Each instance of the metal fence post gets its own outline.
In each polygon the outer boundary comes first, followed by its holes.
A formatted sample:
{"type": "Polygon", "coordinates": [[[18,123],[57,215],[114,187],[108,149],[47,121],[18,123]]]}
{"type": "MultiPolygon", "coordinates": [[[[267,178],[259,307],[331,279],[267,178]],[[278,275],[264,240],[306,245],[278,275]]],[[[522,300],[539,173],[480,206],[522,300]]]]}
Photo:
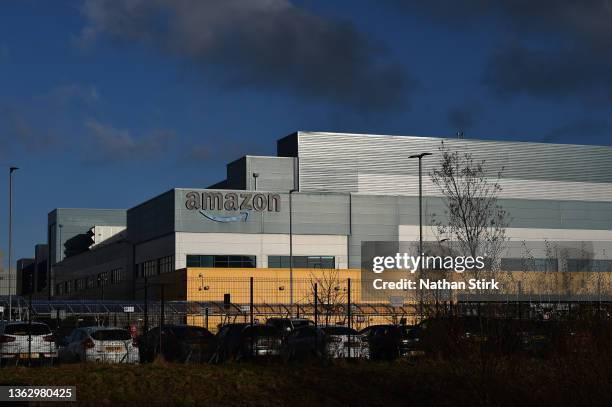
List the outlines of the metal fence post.
{"type": "Polygon", "coordinates": [[[28,314],[28,366],[31,366],[31,355],[32,333],[32,280],[33,276],[31,276],[30,279],[30,286],[28,314]]]}
{"type": "Polygon", "coordinates": [[[250,325],[252,326],[254,321],[253,314],[253,300],[254,302],[253,295],[253,277],[250,277],[250,303],[249,307],[250,313],[250,325]]]}
{"type": "Polygon", "coordinates": [[[160,286],[161,295],[160,312],[160,317],[159,330],[160,334],[159,336],[160,340],[159,345],[159,355],[162,355],[162,348],[163,344],[162,341],[162,337],[164,322],[164,317],[165,317],[164,313],[165,305],[164,286],[162,283],[160,286]]]}
{"type": "Polygon", "coordinates": [[[145,274],[144,283],[145,281],[144,292],[144,315],[143,334],[144,334],[149,331],[148,330],[148,281],[147,277],[145,274]]]}
{"type": "Polygon", "coordinates": [[[317,328],[318,324],[318,284],[316,283],[314,283],[314,318],[315,328],[317,328]]]}
{"type": "Polygon", "coordinates": [[[251,344],[251,356],[253,356],[254,345],[254,341],[253,322],[254,322],[253,315],[253,277],[250,277],[250,302],[249,306],[250,316],[251,336],[250,340],[251,344]]]}
{"type": "MultiPolygon", "coordinates": [[[[347,313],[348,321],[347,325],[350,330],[351,326],[351,280],[352,279],[348,278],[347,283],[347,303],[348,301],[347,313]]],[[[351,349],[352,351],[351,342],[351,335],[349,332],[348,339],[348,356],[350,359],[352,354],[351,349]]]]}
{"type": "Polygon", "coordinates": [[[319,352],[318,351],[318,285],[315,281],[314,286],[314,314],[315,336],[315,353],[319,352]]]}

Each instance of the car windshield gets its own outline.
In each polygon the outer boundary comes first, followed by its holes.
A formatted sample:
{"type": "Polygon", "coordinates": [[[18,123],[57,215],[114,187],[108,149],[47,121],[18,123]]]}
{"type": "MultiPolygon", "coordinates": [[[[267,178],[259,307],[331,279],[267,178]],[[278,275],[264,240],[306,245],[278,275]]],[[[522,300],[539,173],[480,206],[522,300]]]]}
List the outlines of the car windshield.
{"type": "Polygon", "coordinates": [[[308,326],[312,322],[308,320],[293,320],[293,324],[295,328],[306,326],[308,326]]]}
{"type": "Polygon", "coordinates": [[[358,335],[357,331],[351,328],[345,327],[326,327],[322,328],[325,333],[325,334],[332,335],[358,335]]]}
{"type": "Polygon", "coordinates": [[[43,324],[31,324],[31,326],[27,323],[20,323],[18,324],[11,324],[6,326],[4,332],[6,334],[14,335],[18,336],[27,335],[47,335],[52,334],[48,326],[43,324]]]}
{"type": "Polygon", "coordinates": [[[290,321],[286,319],[270,319],[267,324],[275,327],[280,328],[290,327],[290,321]]]}
{"type": "Polygon", "coordinates": [[[415,331],[416,328],[413,326],[401,326],[400,325],[399,330],[402,335],[407,335],[415,331]]]}
{"type": "Polygon", "coordinates": [[[131,335],[130,335],[129,331],[121,329],[109,329],[105,330],[98,330],[91,333],[91,337],[96,340],[102,340],[100,341],[109,340],[127,340],[131,339],[131,335]]]}
{"type": "Polygon", "coordinates": [[[246,328],[244,332],[246,336],[250,336],[253,334],[256,336],[275,336],[279,335],[277,329],[271,326],[261,325],[258,325],[254,326],[250,326],[246,328]]]}

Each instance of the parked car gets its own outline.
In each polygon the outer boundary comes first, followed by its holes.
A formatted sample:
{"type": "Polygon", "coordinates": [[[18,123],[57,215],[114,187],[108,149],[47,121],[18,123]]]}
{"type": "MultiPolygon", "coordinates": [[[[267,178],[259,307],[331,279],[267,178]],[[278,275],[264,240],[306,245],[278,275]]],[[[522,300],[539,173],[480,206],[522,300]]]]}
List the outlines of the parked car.
{"type": "Polygon", "coordinates": [[[34,322],[30,323],[22,321],[10,322],[4,321],[0,323],[0,362],[3,364],[17,364],[24,361],[34,361],[42,364],[46,363],[50,364],[57,359],[57,348],[55,342],[55,338],[47,324],[39,322],[34,322]],[[31,335],[31,346],[27,345],[31,335]]]}
{"type": "Polygon", "coordinates": [[[229,324],[222,327],[217,335],[217,348],[213,360],[217,362],[221,362],[229,360],[238,360],[250,358],[269,357],[275,357],[280,356],[282,341],[282,336],[278,329],[273,326],[267,325],[252,325],[244,323],[237,324],[229,324]]]}
{"type": "Polygon", "coordinates": [[[455,316],[453,317],[437,317],[425,319],[418,325],[421,347],[427,354],[433,355],[437,354],[446,356],[463,355],[478,351],[490,349],[497,347],[496,341],[501,338],[497,333],[498,328],[502,326],[490,320],[473,316],[455,316]]]}
{"type": "Polygon", "coordinates": [[[367,337],[359,333],[354,329],[343,326],[326,326],[320,327],[310,326],[306,326],[294,330],[286,339],[284,346],[284,358],[291,360],[318,357],[333,359],[342,358],[369,358],[369,348],[367,337]]]}
{"type": "Polygon", "coordinates": [[[372,325],[359,332],[366,337],[369,345],[370,359],[392,360],[400,357],[421,355],[423,352],[420,346],[419,328],[413,326],[388,324],[390,325],[372,325]]]}
{"type": "Polygon", "coordinates": [[[304,318],[267,318],[266,325],[272,326],[276,328],[285,336],[294,330],[301,327],[310,325],[314,326],[314,322],[308,319],[304,318]]]}
{"type": "Polygon", "coordinates": [[[76,329],[66,338],[60,342],[60,347],[58,353],[61,362],[91,362],[114,363],[136,363],[139,361],[137,344],[132,338],[129,330],[113,327],[87,327],[76,329]]]}
{"type": "MultiPolygon", "coordinates": [[[[206,329],[202,327],[185,325],[164,325],[161,331],[161,353],[165,361],[184,363],[192,362],[199,363],[208,362],[215,350],[216,346],[215,336],[206,329]]],[[[155,327],[140,337],[138,339],[139,354],[141,363],[152,362],[156,356],[160,354],[160,327],[155,327]]]]}

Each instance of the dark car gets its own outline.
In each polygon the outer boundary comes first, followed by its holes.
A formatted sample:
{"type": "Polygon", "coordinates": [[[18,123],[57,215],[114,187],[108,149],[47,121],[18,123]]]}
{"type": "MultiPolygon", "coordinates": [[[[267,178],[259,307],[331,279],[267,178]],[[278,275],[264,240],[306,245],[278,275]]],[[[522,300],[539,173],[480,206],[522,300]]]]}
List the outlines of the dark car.
{"type": "Polygon", "coordinates": [[[371,359],[386,360],[392,360],[401,357],[421,354],[422,350],[420,347],[420,339],[419,335],[420,329],[414,326],[400,325],[388,324],[390,325],[374,325],[363,329],[360,333],[366,337],[369,345],[371,359]]]}
{"type": "Polygon", "coordinates": [[[446,317],[430,318],[423,321],[418,325],[420,340],[420,347],[428,354],[437,354],[449,356],[454,355],[467,354],[474,351],[486,349],[497,344],[495,340],[501,338],[497,333],[498,325],[494,324],[487,319],[469,316],[459,316],[457,317],[446,317]]]}
{"type": "Polygon", "coordinates": [[[310,325],[314,326],[314,322],[308,319],[302,318],[267,318],[266,325],[272,326],[276,328],[285,336],[294,330],[301,327],[310,325]]]}
{"type": "Polygon", "coordinates": [[[291,334],[287,336],[284,346],[283,353],[286,360],[298,360],[323,357],[327,359],[350,358],[369,358],[369,348],[366,336],[359,333],[354,329],[343,326],[326,326],[320,327],[310,326],[306,326],[294,330],[291,334]]]}
{"type": "Polygon", "coordinates": [[[217,362],[222,362],[230,360],[239,360],[252,358],[271,357],[280,356],[280,352],[282,343],[282,336],[279,330],[273,326],[267,325],[251,325],[247,323],[239,323],[237,324],[229,324],[222,327],[217,335],[217,348],[213,360],[217,362]]]}
{"type": "Polygon", "coordinates": [[[206,329],[202,327],[185,325],[164,325],[161,331],[161,341],[159,326],[150,330],[145,334],[138,338],[139,353],[141,363],[152,362],[160,353],[160,345],[161,347],[161,354],[166,361],[182,363],[201,363],[208,362],[213,354],[215,349],[215,336],[206,329]]]}

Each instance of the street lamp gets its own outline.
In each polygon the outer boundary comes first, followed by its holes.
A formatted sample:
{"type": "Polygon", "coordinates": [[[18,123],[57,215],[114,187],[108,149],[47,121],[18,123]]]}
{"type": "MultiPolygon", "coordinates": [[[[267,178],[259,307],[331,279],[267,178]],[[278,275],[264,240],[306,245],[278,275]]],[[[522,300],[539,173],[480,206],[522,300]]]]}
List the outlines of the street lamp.
{"type": "Polygon", "coordinates": [[[293,242],[292,219],[292,194],[298,191],[297,189],[293,189],[289,191],[289,219],[290,255],[290,296],[290,305],[292,309],[293,303],[293,242]]]}
{"type": "Polygon", "coordinates": [[[9,220],[8,243],[9,247],[8,252],[8,270],[9,292],[9,321],[12,320],[12,278],[11,268],[12,264],[12,185],[13,173],[20,168],[12,166],[9,169],[9,220]]]}
{"type": "MultiPolygon", "coordinates": [[[[409,156],[409,158],[418,158],[419,172],[419,256],[421,256],[423,251],[422,244],[423,239],[422,234],[422,158],[426,156],[432,155],[432,153],[425,152],[423,153],[409,156]]],[[[420,269],[423,264],[419,263],[420,269]]]]}
{"type": "MultiPolygon", "coordinates": [[[[419,256],[423,256],[423,247],[422,224],[422,158],[426,156],[432,155],[432,153],[424,152],[419,154],[409,156],[409,158],[418,158],[419,178],[419,256]]],[[[423,277],[422,276],[422,260],[419,264],[419,278],[423,277]]],[[[422,305],[421,307],[421,320],[422,318],[422,305]]]]}
{"type": "Polygon", "coordinates": [[[259,177],[259,173],[254,172],[252,175],[254,179],[254,190],[257,191],[257,178],[259,177]]]}

